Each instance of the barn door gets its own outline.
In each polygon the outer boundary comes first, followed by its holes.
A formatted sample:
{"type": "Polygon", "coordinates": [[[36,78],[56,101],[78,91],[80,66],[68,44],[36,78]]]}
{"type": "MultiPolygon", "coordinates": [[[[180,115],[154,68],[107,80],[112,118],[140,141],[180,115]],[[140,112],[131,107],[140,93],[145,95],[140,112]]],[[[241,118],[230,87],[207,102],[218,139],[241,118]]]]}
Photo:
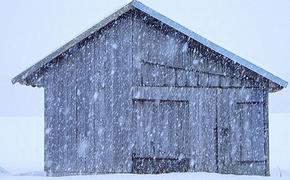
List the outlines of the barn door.
{"type": "Polygon", "coordinates": [[[217,100],[217,92],[215,89],[199,88],[200,89],[195,89],[191,95],[192,99],[192,105],[190,110],[191,114],[191,118],[193,118],[191,122],[193,127],[192,131],[193,137],[193,150],[192,150],[194,157],[193,167],[192,167],[194,171],[217,172],[217,140],[216,136],[217,132],[217,100]]]}
{"type": "Polygon", "coordinates": [[[152,100],[136,100],[134,103],[134,121],[136,124],[136,133],[135,146],[133,149],[133,173],[157,173],[181,171],[187,171],[189,167],[189,159],[185,159],[185,151],[187,142],[185,134],[188,128],[186,124],[188,121],[188,101],[152,100]]]}
{"type": "Polygon", "coordinates": [[[257,174],[264,175],[265,171],[265,140],[264,135],[265,131],[264,126],[264,113],[263,92],[257,89],[248,89],[238,90],[230,89],[221,91],[220,101],[221,105],[219,109],[219,118],[218,139],[219,143],[218,152],[219,173],[251,174],[257,174]]]}

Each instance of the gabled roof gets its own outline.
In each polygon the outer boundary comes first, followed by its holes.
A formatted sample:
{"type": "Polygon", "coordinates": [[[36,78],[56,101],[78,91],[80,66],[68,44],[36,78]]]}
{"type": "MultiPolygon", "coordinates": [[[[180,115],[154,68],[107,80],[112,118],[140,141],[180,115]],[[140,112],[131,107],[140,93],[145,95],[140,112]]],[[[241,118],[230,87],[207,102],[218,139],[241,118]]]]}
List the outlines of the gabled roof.
{"type": "Polygon", "coordinates": [[[97,31],[123,14],[133,9],[137,9],[153,17],[167,25],[186,35],[191,38],[209,48],[224,56],[241,65],[259,74],[272,82],[276,84],[281,87],[273,91],[276,91],[287,87],[288,82],[278,77],[258,66],[223,48],[201,36],[172,20],[164,16],[156,11],[145,5],[140,2],[134,0],[133,1],[103,20],[91,28],[75,38],[46,57],[40,61],[23,72],[12,79],[13,84],[18,82],[21,84],[25,84],[25,79],[47,64],[60,55],[75,45],[85,38],[97,31]]]}

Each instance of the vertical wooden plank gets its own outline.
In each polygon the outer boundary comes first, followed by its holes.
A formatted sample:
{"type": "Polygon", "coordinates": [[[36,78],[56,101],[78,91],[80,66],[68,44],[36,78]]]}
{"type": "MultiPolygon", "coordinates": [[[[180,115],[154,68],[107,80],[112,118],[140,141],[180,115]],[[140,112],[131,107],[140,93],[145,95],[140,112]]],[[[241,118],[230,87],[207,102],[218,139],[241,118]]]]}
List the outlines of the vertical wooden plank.
{"type": "Polygon", "coordinates": [[[75,63],[72,57],[72,49],[63,54],[61,61],[59,63],[58,75],[59,83],[59,99],[60,103],[59,108],[59,124],[60,134],[59,141],[61,149],[60,152],[60,173],[64,175],[70,173],[74,173],[76,169],[76,136],[76,123],[75,125],[76,119],[76,103],[75,105],[76,88],[75,63]]]}
{"type": "Polygon", "coordinates": [[[220,75],[214,74],[209,74],[208,79],[208,86],[211,87],[219,87],[220,85],[220,75]]]}
{"type": "Polygon", "coordinates": [[[111,146],[113,155],[111,167],[112,167],[111,171],[116,172],[129,172],[131,169],[131,148],[129,137],[130,130],[129,129],[132,116],[131,88],[132,84],[132,51],[127,50],[132,48],[132,21],[131,17],[122,17],[116,21],[107,31],[108,32],[106,40],[107,44],[107,55],[110,62],[107,67],[110,74],[108,75],[109,79],[108,91],[110,99],[108,98],[111,117],[111,129],[110,133],[112,137],[108,143],[111,146]],[[127,28],[127,30],[123,30],[127,28]]]}
{"type": "Polygon", "coordinates": [[[208,73],[200,72],[198,74],[199,78],[198,79],[198,85],[205,88],[208,87],[209,87],[209,74],[208,73]]]}
{"type": "Polygon", "coordinates": [[[123,168],[123,172],[130,172],[132,171],[133,161],[132,163],[133,149],[135,144],[135,140],[134,136],[136,131],[136,123],[133,118],[133,103],[132,99],[134,82],[134,30],[134,23],[135,15],[136,14],[132,13],[126,18],[129,18],[125,22],[122,27],[123,28],[129,27],[125,33],[124,32],[124,37],[122,49],[122,53],[126,54],[126,58],[125,56],[126,61],[123,65],[126,67],[122,70],[125,70],[122,72],[123,80],[126,82],[122,83],[123,87],[125,87],[126,91],[123,102],[126,104],[121,104],[121,107],[126,106],[124,110],[123,119],[125,122],[125,126],[123,129],[125,136],[127,140],[124,155],[123,164],[124,164],[123,168]],[[128,51],[129,48],[129,53],[128,51]]]}
{"type": "Polygon", "coordinates": [[[145,131],[144,110],[146,108],[144,102],[145,101],[137,101],[136,110],[137,108],[137,138],[138,136],[137,145],[137,152],[136,150],[137,155],[138,157],[138,155],[142,157],[145,153],[144,151],[145,135],[145,131]]]}
{"type": "Polygon", "coordinates": [[[178,101],[174,101],[170,103],[173,105],[173,109],[175,116],[174,123],[173,121],[174,127],[174,133],[173,135],[174,139],[173,143],[174,147],[173,152],[173,157],[178,159],[181,152],[180,151],[180,147],[179,145],[181,140],[179,139],[182,138],[181,129],[182,120],[180,119],[179,114],[179,110],[180,102],[178,101]]]}
{"type": "Polygon", "coordinates": [[[187,84],[187,76],[186,76],[187,74],[185,70],[180,69],[176,69],[176,85],[178,86],[185,87],[187,84]]]}
{"type": "Polygon", "coordinates": [[[146,86],[155,86],[160,87],[164,85],[164,66],[158,65],[159,64],[144,63],[142,66],[142,75],[141,75],[143,83],[146,86]]]}
{"type": "Polygon", "coordinates": [[[52,119],[51,114],[52,108],[51,106],[52,102],[51,102],[53,94],[51,92],[52,89],[51,89],[49,81],[49,74],[45,73],[44,87],[45,85],[44,90],[44,171],[46,172],[47,176],[49,176],[51,172],[51,168],[53,156],[52,151],[52,137],[53,137],[51,133],[52,127],[52,119]]]}
{"type": "Polygon", "coordinates": [[[144,113],[144,108],[143,110],[144,105],[143,101],[142,101],[137,104],[137,110],[138,116],[137,114],[137,119],[138,127],[137,125],[138,140],[137,147],[138,147],[137,151],[137,155],[144,156],[144,148],[143,150],[145,141],[144,134],[145,134],[144,131],[145,124],[143,116],[145,116],[144,113]]]}
{"type": "Polygon", "coordinates": [[[89,37],[89,42],[86,48],[87,49],[87,53],[88,65],[89,67],[87,72],[89,76],[89,80],[90,84],[88,92],[89,93],[88,100],[89,107],[88,124],[88,133],[89,151],[88,155],[87,162],[88,173],[96,173],[98,169],[97,170],[97,165],[96,165],[99,159],[99,158],[96,154],[96,146],[97,148],[96,142],[96,138],[99,138],[96,132],[97,132],[98,128],[97,129],[96,125],[99,119],[99,109],[95,107],[97,106],[99,101],[98,100],[99,96],[98,81],[99,72],[96,68],[96,64],[98,60],[97,56],[98,54],[98,49],[96,49],[97,45],[96,46],[96,41],[98,41],[98,35],[99,34],[95,33],[89,37]]]}
{"type": "Polygon", "coordinates": [[[142,113],[141,120],[142,121],[142,125],[140,125],[140,128],[143,128],[143,133],[142,138],[143,136],[142,149],[142,157],[151,157],[154,155],[155,151],[155,143],[153,137],[153,126],[152,128],[153,122],[157,116],[157,106],[155,102],[153,101],[145,101],[147,100],[143,101],[141,109],[142,113]]]}
{"type": "Polygon", "coordinates": [[[186,113],[187,109],[186,108],[186,103],[182,101],[178,102],[177,103],[177,112],[176,110],[177,116],[177,143],[176,141],[177,147],[177,152],[176,157],[180,159],[184,158],[185,156],[185,149],[184,144],[185,138],[184,136],[186,132],[185,129],[185,125],[184,127],[186,120],[187,122],[186,113]]]}
{"type": "Polygon", "coordinates": [[[108,172],[108,168],[107,161],[108,156],[112,156],[112,154],[107,154],[110,152],[106,150],[110,147],[108,147],[107,136],[108,135],[106,129],[108,127],[107,122],[107,116],[110,114],[107,114],[107,88],[106,83],[109,83],[105,80],[108,80],[107,75],[107,71],[106,73],[107,68],[105,68],[105,63],[109,63],[106,61],[108,60],[106,50],[106,34],[102,31],[99,38],[100,39],[96,41],[95,54],[96,59],[95,60],[95,68],[99,73],[96,74],[98,81],[98,83],[94,85],[97,86],[99,90],[99,95],[97,99],[98,105],[96,102],[95,105],[95,109],[99,109],[99,119],[95,119],[95,125],[96,129],[95,132],[97,135],[96,137],[95,135],[96,154],[96,163],[95,161],[96,172],[108,172]],[[98,54],[96,54],[97,52],[97,48],[98,50],[98,54]]]}
{"type": "Polygon", "coordinates": [[[143,104],[144,104],[143,108],[143,115],[144,133],[144,145],[143,143],[144,149],[143,147],[144,153],[144,157],[150,157],[152,152],[152,140],[151,133],[153,114],[153,103],[155,102],[149,101],[144,101],[143,104]]]}
{"type": "Polygon", "coordinates": [[[53,176],[55,172],[56,174],[58,163],[58,134],[57,130],[58,116],[58,103],[57,99],[58,95],[58,87],[56,81],[56,70],[55,72],[56,65],[51,65],[45,78],[45,132],[45,150],[44,148],[45,154],[45,170],[48,176],[53,176]]]}
{"type": "Polygon", "coordinates": [[[88,47],[90,42],[90,38],[86,38],[84,42],[81,53],[82,59],[80,62],[82,63],[80,67],[82,72],[81,76],[82,80],[80,88],[80,92],[82,100],[81,99],[83,106],[81,107],[82,119],[82,124],[83,122],[82,128],[80,134],[81,132],[82,139],[79,150],[80,150],[80,154],[83,159],[84,164],[83,171],[80,173],[85,173],[83,174],[89,173],[89,167],[90,159],[89,159],[91,154],[90,149],[90,141],[89,134],[91,133],[89,130],[89,118],[90,114],[89,114],[91,89],[90,74],[88,54],[90,53],[90,51],[88,47]]]}
{"type": "Polygon", "coordinates": [[[76,67],[75,62],[76,64],[75,53],[75,47],[68,55],[65,63],[67,64],[67,71],[65,76],[66,78],[66,86],[65,88],[67,92],[66,95],[65,113],[66,125],[66,133],[65,131],[67,153],[66,168],[67,172],[75,173],[77,169],[76,165],[77,159],[76,160],[77,155],[76,124],[77,119],[76,114],[76,67]]]}
{"type": "Polygon", "coordinates": [[[169,126],[169,110],[168,112],[169,108],[168,104],[165,100],[164,102],[161,102],[160,107],[161,112],[160,119],[163,125],[160,131],[161,131],[161,149],[162,147],[161,157],[168,157],[169,155],[168,151],[169,151],[170,146],[169,133],[170,133],[169,126]]]}
{"type": "Polygon", "coordinates": [[[116,149],[115,156],[119,158],[118,162],[120,166],[118,168],[120,172],[127,172],[131,171],[132,167],[131,152],[132,147],[130,138],[131,134],[130,130],[132,118],[132,99],[131,90],[133,78],[132,67],[132,51],[129,49],[132,49],[132,15],[128,15],[120,19],[120,25],[118,26],[118,30],[117,35],[120,41],[119,58],[116,63],[117,70],[115,80],[116,87],[115,91],[116,99],[116,109],[113,110],[117,112],[118,119],[117,126],[119,133],[115,135],[117,139],[119,146],[118,150],[121,150],[119,154],[116,149]]]}
{"type": "Polygon", "coordinates": [[[207,96],[209,97],[207,100],[207,106],[211,107],[206,109],[208,109],[208,114],[210,115],[209,119],[210,119],[209,125],[210,129],[209,133],[210,137],[209,137],[211,146],[210,144],[208,147],[210,156],[210,166],[211,166],[209,170],[212,172],[216,172],[217,166],[217,157],[216,152],[217,154],[216,143],[216,119],[217,117],[216,112],[217,114],[216,109],[217,105],[216,104],[216,89],[211,89],[207,92],[207,96]]]}
{"type": "Polygon", "coordinates": [[[95,172],[95,147],[94,140],[95,122],[94,124],[95,118],[95,114],[96,112],[94,106],[95,101],[94,100],[96,97],[95,79],[95,70],[93,62],[94,62],[94,55],[95,51],[94,46],[95,41],[94,36],[90,36],[92,37],[88,37],[87,43],[85,47],[85,55],[84,53],[85,62],[86,76],[85,74],[87,84],[86,85],[86,94],[85,96],[86,100],[85,105],[86,103],[86,114],[87,112],[86,121],[86,128],[85,126],[87,143],[88,144],[86,158],[86,171],[87,173],[91,173],[95,172]]]}
{"type": "Polygon", "coordinates": [[[164,86],[168,86],[170,87],[175,86],[176,79],[175,70],[174,68],[169,67],[165,67],[164,72],[164,86]]]}
{"type": "Polygon", "coordinates": [[[235,76],[233,78],[232,76],[231,85],[233,87],[241,87],[242,79],[238,78],[235,76]]]}
{"type": "Polygon", "coordinates": [[[240,123],[241,133],[241,142],[240,147],[241,145],[240,155],[240,159],[237,160],[246,161],[251,161],[251,157],[253,156],[253,151],[252,147],[253,145],[251,140],[252,132],[251,133],[252,129],[253,123],[251,120],[251,114],[252,116],[251,110],[247,104],[239,104],[240,113],[239,111],[240,119],[240,123]]]}
{"type": "Polygon", "coordinates": [[[223,75],[225,76],[220,76],[220,86],[223,87],[230,87],[231,83],[231,78],[229,76],[223,75]]]}
{"type": "Polygon", "coordinates": [[[181,68],[186,69],[184,70],[189,70],[190,63],[189,52],[188,37],[184,36],[183,36],[179,33],[174,32],[173,34],[174,34],[176,40],[177,46],[177,54],[180,60],[181,62],[182,60],[182,64],[181,68]]]}
{"type": "Polygon", "coordinates": [[[55,137],[54,142],[54,153],[55,151],[54,158],[55,156],[54,161],[55,163],[53,169],[54,173],[56,173],[56,174],[60,172],[61,166],[62,164],[60,156],[61,154],[60,138],[59,136],[61,136],[60,131],[60,116],[59,118],[60,110],[60,103],[59,92],[60,84],[59,86],[60,81],[59,76],[59,63],[56,63],[55,67],[53,70],[53,77],[54,87],[53,85],[54,92],[53,92],[55,99],[53,106],[54,110],[53,115],[53,123],[54,137],[55,137]]]}
{"type": "Polygon", "coordinates": [[[110,144],[112,149],[112,155],[113,155],[111,167],[112,168],[111,172],[121,172],[121,169],[120,164],[122,153],[122,145],[118,137],[121,136],[121,128],[119,122],[120,115],[119,100],[120,91],[121,91],[118,81],[120,81],[119,76],[120,76],[118,66],[120,66],[119,62],[122,61],[120,51],[121,46],[120,41],[121,39],[117,32],[121,22],[122,21],[118,20],[113,23],[109,30],[108,28],[107,45],[107,51],[110,62],[110,76],[112,84],[110,92],[112,97],[110,106],[112,115],[112,122],[111,133],[110,133],[112,137],[110,144]]]}
{"type": "Polygon", "coordinates": [[[155,107],[156,111],[155,114],[156,114],[154,119],[153,120],[153,126],[152,124],[153,130],[152,128],[153,137],[155,148],[154,156],[157,157],[162,157],[162,140],[163,136],[162,131],[162,127],[164,126],[163,121],[161,118],[161,102],[159,101],[155,101],[155,107]]]}
{"type": "Polygon", "coordinates": [[[199,89],[193,88],[187,90],[189,102],[189,141],[188,146],[189,146],[190,166],[190,170],[193,171],[197,171],[196,167],[198,164],[199,159],[198,150],[198,146],[200,146],[200,144],[198,140],[199,134],[198,128],[199,126],[199,120],[198,116],[199,108],[199,98],[200,92],[199,94],[199,89]]]}
{"type": "Polygon", "coordinates": [[[269,152],[269,107],[268,102],[269,104],[268,96],[268,92],[265,88],[264,90],[264,102],[263,106],[264,110],[263,109],[264,115],[264,130],[265,146],[264,144],[265,151],[265,155],[266,159],[265,164],[265,174],[266,176],[270,176],[270,168],[269,163],[270,159],[269,152]]]}
{"type": "Polygon", "coordinates": [[[184,136],[183,134],[184,138],[184,149],[185,157],[191,159],[191,154],[190,149],[191,149],[189,145],[190,144],[189,142],[191,141],[190,136],[191,138],[190,131],[190,122],[189,118],[190,120],[189,111],[190,113],[189,106],[190,108],[189,103],[189,101],[188,101],[184,104],[185,108],[185,111],[183,111],[183,115],[185,116],[185,121],[183,125],[184,127],[183,126],[184,136]]]}
{"type": "Polygon", "coordinates": [[[133,16],[133,36],[132,34],[133,42],[133,85],[135,86],[142,85],[141,72],[141,61],[148,59],[148,49],[147,47],[149,43],[146,42],[148,38],[148,33],[146,30],[146,25],[143,23],[142,18],[141,16],[136,13],[134,13],[133,16]]]}
{"type": "Polygon", "coordinates": [[[198,89],[198,91],[197,93],[199,94],[198,99],[199,104],[197,105],[199,106],[197,118],[198,124],[196,128],[197,134],[197,142],[199,145],[200,146],[196,146],[196,158],[195,167],[195,171],[203,171],[205,163],[204,155],[207,151],[206,147],[205,146],[206,140],[204,139],[205,137],[202,130],[206,128],[203,121],[202,114],[200,113],[205,113],[203,106],[204,102],[204,89],[198,89]]]}
{"type": "Polygon", "coordinates": [[[67,135],[66,137],[67,131],[67,108],[68,110],[67,101],[67,95],[68,91],[66,90],[67,84],[67,78],[66,76],[68,68],[66,61],[67,61],[68,53],[63,53],[60,60],[58,63],[59,65],[58,70],[59,90],[58,95],[59,103],[59,144],[60,148],[59,153],[59,164],[60,168],[59,169],[60,173],[67,173],[67,158],[68,160],[67,153],[67,135]]]}
{"type": "Polygon", "coordinates": [[[156,83],[156,79],[154,74],[153,76],[154,70],[154,66],[153,64],[145,63],[143,64],[142,65],[142,76],[141,74],[142,81],[144,86],[154,86],[156,83]]]}
{"type": "Polygon", "coordinates": [[[188,63],[188,67],[187,68],[192,71],[201,71],[201,67],[200,69],[201,64],[201,60],[199,56],[198,57],[198,52],[196,47],[194,46],[196,45],[189,45],[192,43],[188,42],[186,46],[185,46],[187,53],[185,53],[185,55],[188,60],[187,59],[188,63]],[[187,45],[187,49],[186,47],[187,45]]]}
{"type": "Polygon", "coordinates": [[[162,113],[161,118],[164,124],[162,131],[163,135],[163,140],[162,145],[163,149],[163,157],[170,157],[171,150],[170,137],[170,125],[171,127],[170,120],[170,114],[169,107],[170,109],[168,102],[164,101],[161,101],[161,107],[162,113]]]}
{"type": "Polygon", "coordinates": [[[53,111],[54,109],[53,116],[53,126],[54,134],[53,136],[55,137],[54,142],[54,163],[53,170],[56,175],[59,171],[60,166],[60,160],[59,156],[60,154],[59,135],[59,108],[60,104],[59,93],[59,88],[58,69],[59,65],[58,63],[53,67],[55,67],[53,70],[53,83],[54,81],[53,89],[54,89],[53,93],[55,100],[53,106],[53,111]]]}
{"type": "Polygon", "coordinates": [[[62,166],[61,171],[64,173],[68,173],[68,148],[67,150],[68,142],[68,138],[67,134],[68,126],[68,115],[67,113],[69,108],[67,100],[68,91],[66,89],[68,85],[67,80],[68,80],[67,75],[69,67],[68,66],[67,62],[68,56],[68,52],[63,53],[63,57],[62,61],[63,63],[59,71],[61,75],[62,80],[61,85],[62,83],[62,87],[60,91],[63,91],[59,94],[61,94],[60,98],[61,100],[61,108],[60,119],[61,123],[60,127],[61,131],[62,141],[60,142],[62,147],[61,153],[62,159],[62,166]]]}
{"type": "Polygon", "coordinates": [[[230,154],[231,163],[232,167],[228,169],[230,169],[230,171],[233,171],[236,167],[237,169],[237,162],[239,159],[239,146],[236,145],[239,144],[240,138],[241,130],[239,127],[239,122],[240,116],[239,116],[241,112],[239,108],[238,110],[237,103],[238,99],[240,95],[240,93],[238,89],[236,89],[232,88],[231,90],[230,88],[229,99],[229,103],[228,101],[229,107],[229,122],[230,126],[228,134],[229,134],[230,138],[230,147],[231,145],[230,152],[229,156],[230,154]]]}
{"type": "Polygon", "coordinates": [[[176,103],[168,101],[167,103],[166,101],[167,107],[168,118],[169,138],[169,147],[168,151],[169,153],[169,157],[174,158],[176,154],[177,145],[176,142],[176,137],[177,129],[176,131],[177,125],[177,113],[175,112],[176,110],[176,103]]]}
{"type": "Polygon", "coordinates": [[[227,129],[228,129],[226,121],[228,118],[229,113],[227,113],[229,110],[227,105],[226,104],[229,100],[229,96],[227,96],[226,89],[222,89],[218,91],[218,105],[219,103],[218,112],[218,138],[218,145],[219,143],[218,150],[218,172],[221,173],[226,173],[227,171],[226,165],[227,166],[226,161],[227,163],[229,158],[228,154],[228,151],[230,143],[229,144],[228,134],[226,130],[227,129]]]}
{"type": "Polygon", "coordinates": [[[133,111],[132,128],[132,139],[133,145],[132,152],[132,156],[140,156],[140,142],[142,141],[139,141],[140,134],[139,131],[139,124],[141,116],[139,108],[140,104],[140,101],[136,100],[133,100],[133,111]]]}
{"type": "Polygon", "coordinates": [[[85,48],[86,42],[81,42],[81,43],[78,48],[78,50],[76,54],[76,62],[77,66],[76,72],[77,92],[76,96],[77,116],[77,165],[78,169],[77,170],[79,174],[85,173],[86,171],[86,152],[87,154],[88,143],[86,137],[86,128],[85,130],[86,124],[85,126],[87,116],[86,111],[86,87],[87,85],[86,80],[85,61],[84,57],[85,53],[85,48]]]}
{"type": "Polygon", "coordinates": [[[55,74],[57,90],[56,99],[57,103],[56,112],[57,113],[56,115],[58,120],[56,123],[56,130],[58,141],[56,151],[57,151],[58,161],[56,168],[56,172],[59,173],[63,172],[64,170],[64,157],[66,153],[63,151],[65,151],[64,146],[64,120],[63,116],[64,108],[64,98],[63,100],[64,94],[64,83],[63,76],[64,72],[62,68],[63,68],[63,59],[61,56],[58,60],[56,69],[53,69],[57,72],[55,74]]]}
{"type": "MultiPolygon", "coordinates": [[[[206,70],[204,70],[208,73],[217,74],[219,73],[219,67],[220,69],[218,61],[212,57],[206,57],[208,58],[207,61],[206,70]]],[[[210,51],[212,50],[207,50],[210,51]]]]}
{"type": "Polygon", "coordinates": [[[154,86],[156,86],[160,87],[164,86],[164,81],[165,67],[161,65],[157,65],[154,67],[154,71],[153,73],[155,81],[154,86]]]}
{"type": "Polygon", "coordinates": [[[191,50],[189,46],[189,41],[188,37],[178,37],[179,39],[179,48],[180,46],[179,50],[181,54],[183,63],[184,64],[184,68],[188,70],[190,70],[190,67],[192,59],[190,57],[190,52],[191,50]]]}
{"type": "Polygon", "coordinates": [[[183,107],[185,107],[182,113],[184,118],[184,121],[182,125],[183,141],[183,150],[184,158],[188,159],[189,161],[188,171],[189,169],[190,171],[191,155],[191,150],[190,143],[192,134],[191,136],[190,131],[190,100],[188,99],[187,101],[183,103],[183,107]]]}
{"type": "Polygon", "coordinates": [[[116,20],[110,32],[108,38],[109,46],[108,50],[111,55],[111,67],[111,76],[113,85],[112,88],[112,95],[113,99],[112,104],[113,128],[113,132],[112,130],[113,136],[113,171],[118,172],[122,172],[120,163],[122,158],[123,153],[122,152],[122,143],[118,137],[122,135],[121,130],[121,126],[123,126],[124,121],[123,117],[120,116],[120,110],[121,110],[119,106],[120,100],[120,84],[117,82],[121,81],[120,72],[118,67],[120,67],[121,66],[122,56],[120,52],[121,44],[121,38],[118,33],[119,28],[122,21],[118,20],[116,20]]]}
{"type": "Polygon", "coordinates": [[[188,71],[187,74],[187,86],[192,87],[196,87],[198,83],[198,74],[194,71],[188,71]]]}
{"type": "Polygon", "coordinates": [[[157,143],[156,134],[157,129],[156,128],[158,121],[157,123],[158,115],[158,111],[159,101],[154,101],[156,102],[152,102],[150,114],[149,119],[150,117],[149,123],[150,121],[150,135],[149,133],[150,139],[150,152],[151,156],[156,157],[156,153],[158,150],[159,143],[158,145],[157,143]]]}
{"type": "Polygon", "coordinates": [[[104,130],[105,132],[104,125],[103,117],[102,115],[104,103],[104,94],[102,90],[103,68],[103,64],[102,57],[100,57],[100,51],[101,43],[105,43],[100,32],[94,35],[94,43],[93,47],[94,47],[93,59],[91,62],[92,66],[94,69],[94,73],[92,76],[92,85],[94,89],[94,94],[92,99],[93,103],[93,107],[94,115],[93,113],[94,123],[94,134],[93,132],[94,140],[94,148],[95,146],[94,153],[94,163],[95,173],[98,173],[103,172],[104,168],[103,161],[103,157],[105,149],[104,148],[104,130]]]}
{"type": "Polygon", "coordinates": [[[106,37],[105,40],[105,44],[106,48],[103,53],[107,57],[105,62],[104,65],[104,82],[105,86],[104,90],[105,94],[105,111],[106,115],[105,120],[106,124],[105,125],[105,130],[106,128],[105,135],[106,139],[105,148],[107,151],[105,161],[105,172],[110,173],[108,172],[113,172],[113,159],[114,155],[113,150],[113,120],[113,100],[113,74],[116,70],[112,69],[113,64],[114,54],[111,53],[112,45],[110,39],[110,33],[113,33],[109,30],[111,29],[106,29],[106,31],[104,31],[106,37]]]}
{"type": "Polygon", "coordinates": [[[234,89],[223,89],[219,98],[219,104],[220,104],[218,112],[218,140],[219,144],[218,151],[218,168],[220,173],[232,173],[236,172],[237,168],[236,164],[239,157],[239,145],[239,140],[241,132],[240,133],[239,123],[238,119],[240,118],[240,113],[237,109],[237,105],[236,103],[239,95],[238,90],[234,89]]]}
{"type": "Polygon", "coordinates": [[[160,45],[159,50],[162,54],[161,59],[162,57],[161,62],[162,60],[164,64],[171,66],[178,67],[182,67],[182,60],[179,55],[180,55],[178,50],[178,44],[173,32],[167,32],[165,31],[169,31],[165,29],[168,27],[164,27],[165,30],[161,31],[161,37],[160,41],[162,42],[158,42],[160,45]]]}
{"type": "Polygon", "coordinates": [[[239,160],[241,161],[248,162],[254,162],[263,161],[265,160],[264,147],[264,124],[263,105],[262,103],[250,102],[244,102],[241,104],[239,104],[240,114],[241,118],[240,121],[242,131],[241,138],[241,155],[239,160]]]}
{"type": "Polygon", "coordinates": [[[146,40],[147,46],[148,49],[149,47],[148,54],[148,60],[151,62],[159,64],[164,64],[164,58],[162,58],[164,52],[159,50],[163,48],[165,36],[161,31],[160,28],[162,28],[162,25],[158,24],[152,20],[153,19],[149,17],[147,22],[145,25],[146,31],[148,32],[148,36],[146,40]]]}
{"type": "Polygon", "coordinates": [[[196,163],[196,170],[198,171],[215,172],[216,170],[216,149],[215,142],[216,144],[215,134],[216,110],[216,91],[213,89],[200,88],[198,93],[200,93],[199,100],[199,112],[198,110],[199,116],[198,137],[198,141],[200,144],[198,148],[197,153],[198,159],[196,163]]]}

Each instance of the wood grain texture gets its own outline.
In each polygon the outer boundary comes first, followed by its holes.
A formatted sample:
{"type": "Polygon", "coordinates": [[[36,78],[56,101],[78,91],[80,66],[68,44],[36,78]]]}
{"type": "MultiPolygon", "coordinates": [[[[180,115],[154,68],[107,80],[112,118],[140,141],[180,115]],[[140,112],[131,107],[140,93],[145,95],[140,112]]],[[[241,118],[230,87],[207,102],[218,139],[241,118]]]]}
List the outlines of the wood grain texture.
{"type": "Polygon", "coordinates": [[[168,172],[181,171],[179,162],[183,162],[185,171],[200,171],[224,173],[269,175],[268,91],[269,82],[221,56],[213,55],[209,49],[177,32],[171,28],[138,11],[130,11],[85,39],[71,49],[60,56],[56,61],[46,68],[44,75],[45,97],[45,170],[48,175],[90,174],[99,173],[113,173],[117,172],[126,173],[132,172],[136,163],[144,162],[147,172],[168,172]],[[248,139],[257,143],[247,144],[248,139]],[[141,161],[134,163],[134,156],[141,161]],[[161,161],[151,161],[155,157],[161,161]],[[173,161],[164,161],[168,157],[173,161]],[[153,168],[160,165],[162,169],[153,168]],[[248,146],[241,147],[241,143],[248,146]]]}

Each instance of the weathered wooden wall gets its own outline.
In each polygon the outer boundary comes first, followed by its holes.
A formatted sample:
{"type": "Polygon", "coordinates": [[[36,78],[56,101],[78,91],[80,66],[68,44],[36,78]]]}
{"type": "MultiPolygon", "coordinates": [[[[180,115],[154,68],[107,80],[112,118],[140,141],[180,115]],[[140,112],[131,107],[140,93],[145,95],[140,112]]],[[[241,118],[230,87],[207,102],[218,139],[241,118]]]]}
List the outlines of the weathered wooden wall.
{"type": "Polygon", "coordinates": [[[135,93],[136,95],[135,99],[165,100],[170,101],[180,100],[187,101],[189,105],[189,116],[183,120],[189,119],[189,126],[187,138],[190,145],[188,153],[184,153],[185,157],[192,159],[191,170],[198,171],[218,172],[225,173],[269,175],[269,169],[268,141],[267,94],[268,82],[264,79],[241,66],[232,62],[194,41],[186,37],[167,26],[142,13],[137,13],[133,22],[133,44],[134,86],[144,88],[137,88],[135,93]]]}
{"type": "Polygon", "coordinates": [[[239,174],[250,174],[269,175],[269,166],[268,162],[269,158],[268,152],[268,125],[268,118],[266,116],[268,110],[266,106],[267,100],[266,91],[259,89],[237,89],[233,90],[229,89],[220,90],[219,102],[220,108],[218,116],[218,134],[219,154],[218,158],[219,168],[219,172],[239,174]]]}
{"type": "Polygon", "coordinates": [[[132,117],[132,103],[130,91],[132,80],[132,59],[131,44],[132,30],[127,26],[131,27],[132,21],[131,15],[126,15],[111,24],[100,32],[96,33],[92,36],[87,38],[75,47],[60,57],[52,64],[48,68],[45,78],[45,122],[46,126],[45,145],[45,170],[53,175],[80,174],[119,172],[131,172],[131,148],[134,146],[130,144],[130,122],[127,117],[132,117]]]}
{"type": "Polygon", "coordinates": [[[269,169],[267,100],[268,90],[268,82],[263,78],[181,34],[148,16],[137,11],[131,11],[86,39],[56,59],[45,71],[44,79],[45,97],[45,170],[52,175],[85,174],[119,172],[164,172],[173,171],[175,166],[184,166],[182,170],[243,174],[250,174],[269,175],[269,169]],[[154,171],[154,157],[158,158],[165,170],[154,171]],[[254,148],[258,153],[249,151],[254,148]],[[137,161],[133,163],[133,155],[137,161]]]}

